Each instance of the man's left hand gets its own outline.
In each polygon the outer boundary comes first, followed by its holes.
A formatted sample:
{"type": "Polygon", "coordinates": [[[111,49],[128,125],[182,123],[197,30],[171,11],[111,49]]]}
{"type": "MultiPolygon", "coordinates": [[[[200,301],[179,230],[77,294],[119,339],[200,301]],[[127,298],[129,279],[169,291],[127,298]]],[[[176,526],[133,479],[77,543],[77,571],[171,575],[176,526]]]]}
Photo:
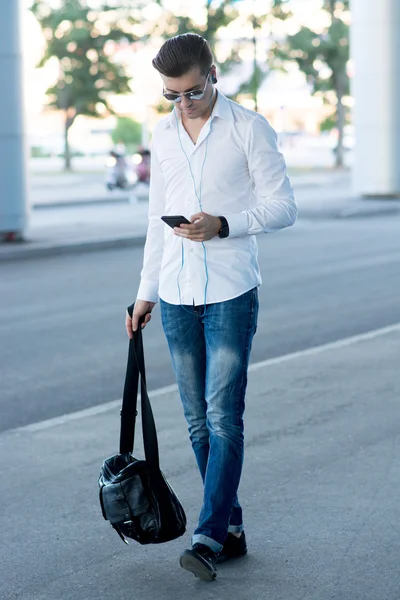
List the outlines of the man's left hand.
{"type": "Polygon", "coordinates": [[[175,235],[191,240],[191,241],[202,242],[210,240],[215,237],[216,237],[222,225],[221,220],[217,217],[201,212],[191,216],[191,225],[183,224],[174,228],[175,235]]]}

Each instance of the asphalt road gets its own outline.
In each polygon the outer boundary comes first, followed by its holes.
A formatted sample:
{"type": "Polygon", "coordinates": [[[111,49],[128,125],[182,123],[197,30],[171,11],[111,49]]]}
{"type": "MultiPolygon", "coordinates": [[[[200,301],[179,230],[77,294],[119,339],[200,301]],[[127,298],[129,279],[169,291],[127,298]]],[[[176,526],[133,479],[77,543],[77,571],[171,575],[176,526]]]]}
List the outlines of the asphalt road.
{"type": "MultiPolygon", "coordinates": [[[[0,264],[0,334],[2,342],[0,348],[0,427],[2,431],[121,398],[127,346],[124,324],[125,306],[135,298],[143,253],[140,249],[125,249],[11,262],[0,264]]],[[[400,270],[399,217],[374,218],[308,222],[299,221],[295,227],[280,233],[259,238],[260,260],[264,282],[260,292],[260,319],[252,355],[253,362],[299,350],[395,323],[400,322],[400,270]]],[[[174,379],[157,309],[151,324],[145,333],[149,388],[153,389],[173,383],[174,379]]]]}

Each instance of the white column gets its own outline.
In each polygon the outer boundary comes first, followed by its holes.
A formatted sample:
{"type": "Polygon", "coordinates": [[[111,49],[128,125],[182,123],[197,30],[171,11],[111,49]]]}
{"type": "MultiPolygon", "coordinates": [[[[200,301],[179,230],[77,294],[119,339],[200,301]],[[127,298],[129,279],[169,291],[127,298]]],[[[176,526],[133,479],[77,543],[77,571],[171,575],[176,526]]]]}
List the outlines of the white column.
{"type": "Polygon", "coordinates": [[[18,237],[22,236],[27,221],[26,208],[26,153],[24,135],[23,100],[23,80],[21,37],[21,5],[20,0],[1,0],[0,9],[0,153],[0,240],[6,233],[12,233],[18,237]]]}
{"type": "Polygon", "coordinates": [[[355,98],[354,117],[356,142],[354,159],[353,180],[355,192],[362,195],[400,195],[400,0],[351,0],[352,17],[351,48],[355,71],[352,92],[355,98]]]}

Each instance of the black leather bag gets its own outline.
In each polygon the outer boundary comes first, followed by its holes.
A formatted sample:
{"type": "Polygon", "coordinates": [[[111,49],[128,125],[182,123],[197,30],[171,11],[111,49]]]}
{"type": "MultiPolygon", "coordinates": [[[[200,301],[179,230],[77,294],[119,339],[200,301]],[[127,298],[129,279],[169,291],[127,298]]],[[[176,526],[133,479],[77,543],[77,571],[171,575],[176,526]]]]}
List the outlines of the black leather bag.
{"type": "MultiPolygon", "coordinates": [[[[103,463],[98,481],[100,489],[100,503],[104,519],[108,520],[124,542],[128,543],[127,538],[132,538],[141,544],[162,543],[175,539],[184,534],[186,527],[186,516],[182,505],[160,469],[157,434],[153,415],[146,388],[146,381],[142,335],[141,325],[130,341],[121,415],[120,446],[120,453],[107,459],[103,463]],[[138,460],[132,455],[134,440],[134,434],[137,411],[137,400],[139,376],[141,383],[141,410],[145,460],[138,460]]],[[[133,306],[129,306],[128,311],[132,317],[133,306]]]]}

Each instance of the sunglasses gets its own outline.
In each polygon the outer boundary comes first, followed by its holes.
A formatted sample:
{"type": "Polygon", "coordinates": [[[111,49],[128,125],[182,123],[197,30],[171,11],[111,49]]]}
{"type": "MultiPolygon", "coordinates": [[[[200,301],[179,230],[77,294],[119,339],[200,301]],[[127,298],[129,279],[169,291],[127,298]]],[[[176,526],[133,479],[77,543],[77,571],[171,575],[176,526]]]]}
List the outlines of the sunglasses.
{"type": "Polygon", "coordinates": [[[176,103],[180,103],[183,96],[190,101],[195,100],[200,100],[204,97],[206,88],[210,74],[209,72],[206,79],[204,87],[202,91],[197,90],[185,92],[181,94],[171,93],[163,91],[163,96],[169,101],[176,103]]]}

